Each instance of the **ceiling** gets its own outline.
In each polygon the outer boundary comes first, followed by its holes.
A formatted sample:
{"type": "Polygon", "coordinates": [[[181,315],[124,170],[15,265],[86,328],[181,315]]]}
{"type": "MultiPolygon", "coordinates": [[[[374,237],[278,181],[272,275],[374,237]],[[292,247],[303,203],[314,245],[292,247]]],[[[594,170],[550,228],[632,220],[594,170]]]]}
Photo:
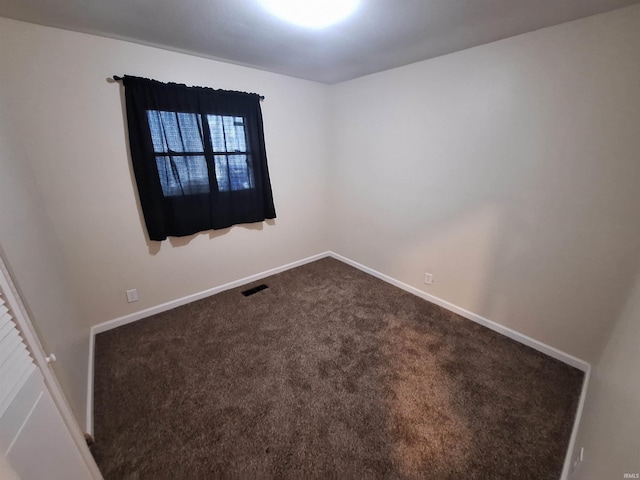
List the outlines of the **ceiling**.
{"type": "Polygon", "coordinates": [[[363,0],[353,16],[335,26],[320,30],[309,30],[288,24],[264,11],[258,0],[0,0],[0,16],[157,46],[310,80],[332,84],[453,52],[568,21],[638,3],[640,0],[363,0]]]}

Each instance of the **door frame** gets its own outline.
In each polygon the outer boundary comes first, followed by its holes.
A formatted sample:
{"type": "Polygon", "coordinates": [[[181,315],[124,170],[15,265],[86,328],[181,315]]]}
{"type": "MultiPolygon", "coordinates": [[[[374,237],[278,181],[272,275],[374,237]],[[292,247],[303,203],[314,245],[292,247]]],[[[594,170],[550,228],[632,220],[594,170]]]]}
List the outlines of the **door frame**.
{"type": "Polygon", "coordinates": [[[92,475],[94,480],[102,480],[103,478],[93,457],[88,447],[83,433],[47,360],[45,350],[31,321],[30,317],[14,280],[4,252],[0,245],[0,286],[5,294],[7,301],[11,308],[13,318],[33,359],[36,366],[43,376],[45,385],[49,392],[80,454],[92,475]]]}

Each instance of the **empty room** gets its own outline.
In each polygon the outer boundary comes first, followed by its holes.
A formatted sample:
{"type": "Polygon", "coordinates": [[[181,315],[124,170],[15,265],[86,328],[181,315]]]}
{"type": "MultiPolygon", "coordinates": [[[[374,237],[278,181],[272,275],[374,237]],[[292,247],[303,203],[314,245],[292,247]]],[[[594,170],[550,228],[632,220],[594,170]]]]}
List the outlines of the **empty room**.
{"type": "Polygon", "coordinates": [[[639,0],[400,0],[286,1],[282,0],[96,1],[0,0],[0,478],[24,480],[270,478],[490,479],[591,480],[640,478],[640,48],[639,0]]]}

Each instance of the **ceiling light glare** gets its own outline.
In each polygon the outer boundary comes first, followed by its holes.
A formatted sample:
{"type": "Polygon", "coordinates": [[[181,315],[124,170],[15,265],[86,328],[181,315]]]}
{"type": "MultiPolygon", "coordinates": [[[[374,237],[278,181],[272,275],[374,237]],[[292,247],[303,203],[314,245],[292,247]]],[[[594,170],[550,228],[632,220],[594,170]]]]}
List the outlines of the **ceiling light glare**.
{"type": "Polygon", "coordinates": [[[289,22],[309,28],[323,28],[337,23],[346,18],[353,13],[361,0],[260,0],[264,7],[276,16],[289,22]]]}

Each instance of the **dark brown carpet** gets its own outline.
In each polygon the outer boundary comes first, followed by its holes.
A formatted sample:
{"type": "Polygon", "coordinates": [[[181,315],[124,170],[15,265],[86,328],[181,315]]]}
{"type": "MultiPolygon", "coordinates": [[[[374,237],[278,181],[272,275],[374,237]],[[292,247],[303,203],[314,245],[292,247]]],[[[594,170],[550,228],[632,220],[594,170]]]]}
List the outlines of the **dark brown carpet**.
{"type": "Polygon", "coordinates": [[[475,479],[559,479],[583,380],[579,371],[333,259],[327,258],[262,280],[269,288],[246,298],[239,293],[253,285],[229,291],[98,335],[96,339],[95,379],[95,456],[106,479],[304,478],[475,479]]]}

